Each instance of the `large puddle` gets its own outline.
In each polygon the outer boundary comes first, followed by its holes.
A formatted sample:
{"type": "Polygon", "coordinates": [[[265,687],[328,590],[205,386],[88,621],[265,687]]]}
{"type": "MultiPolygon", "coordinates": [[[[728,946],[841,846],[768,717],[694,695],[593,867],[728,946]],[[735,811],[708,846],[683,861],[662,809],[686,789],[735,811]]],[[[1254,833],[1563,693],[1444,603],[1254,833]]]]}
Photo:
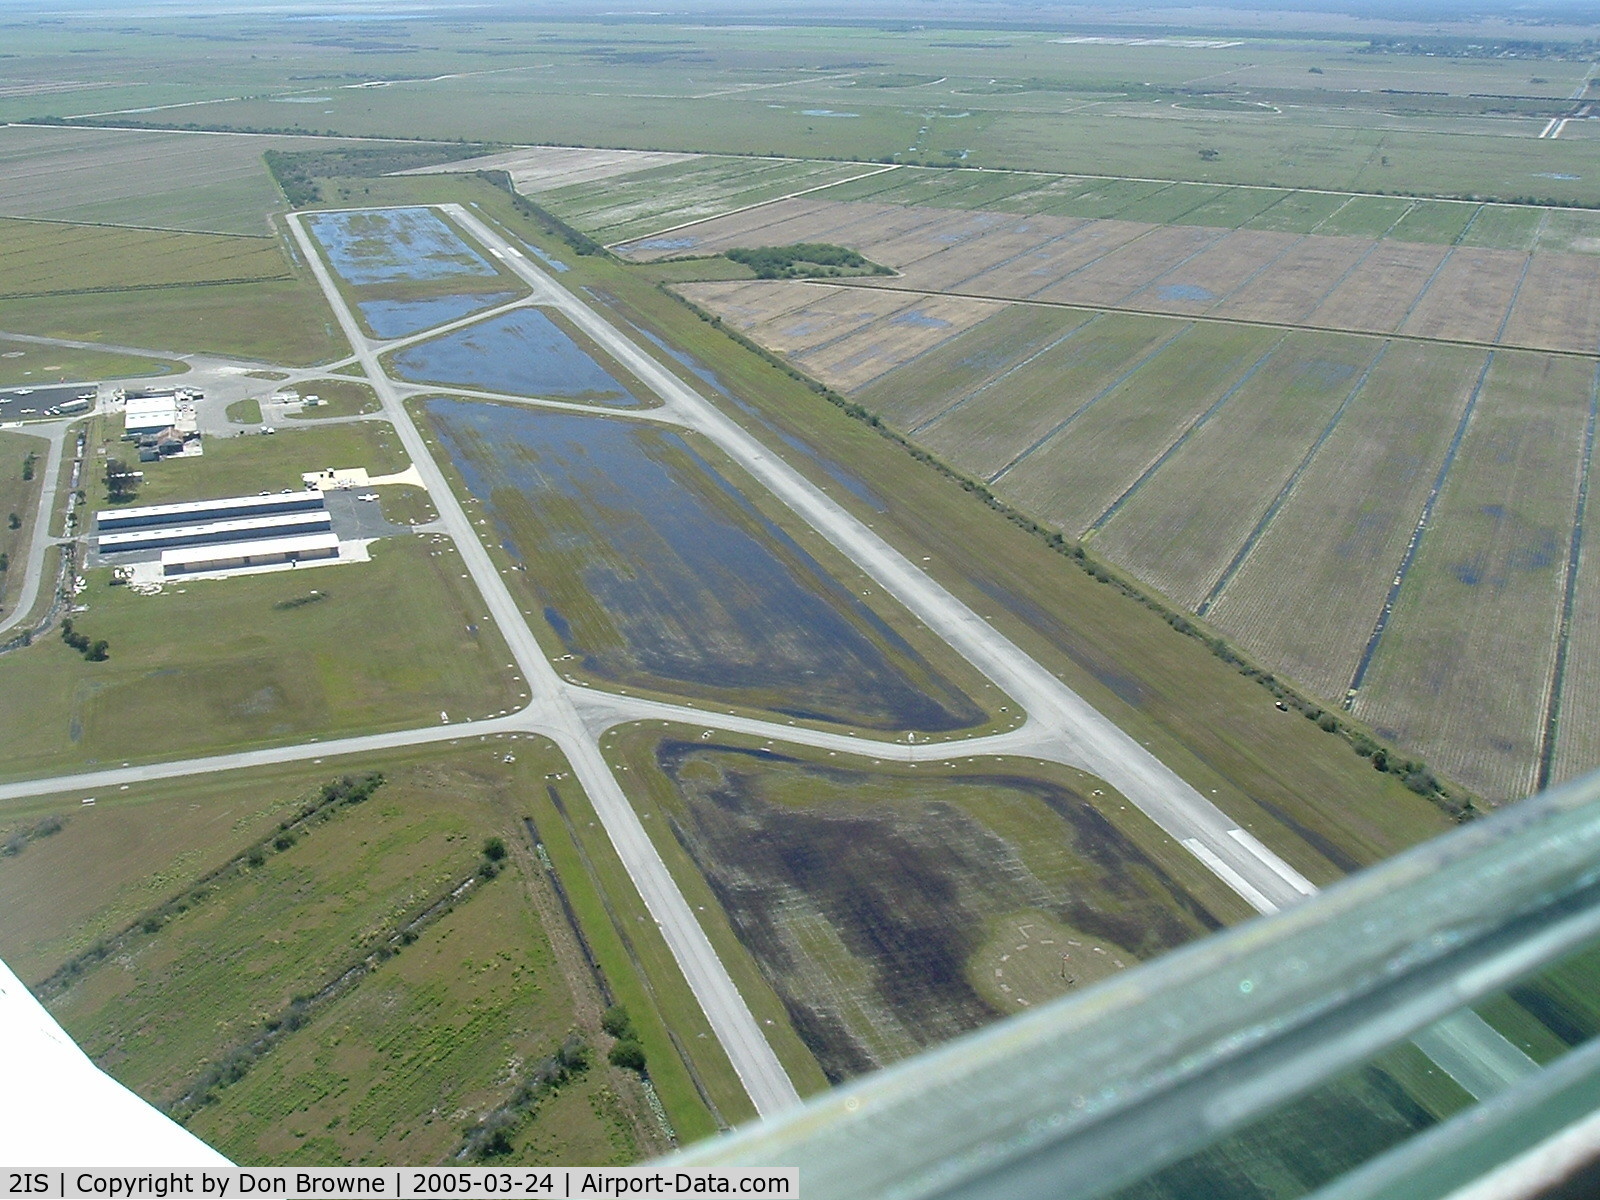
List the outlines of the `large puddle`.
{"type": "Polygon", "coordinates": [[[609,682],[706,697],[804,718],[882,730],[951,731],[984,721],[984,713],[873,611],[723,479],[683,437],[669,431],[620,420],[438,398],[425,407],[471,492],[488,505],[506,549],[527,568],[519,573],[556,633],[589,674],[609,682]]]}
{"type": "Polygon", "coordinates": [[[392,209],[321,213],[305,218],[314,236],[325,247],[332,268],[349,283],[357,286],[405,281],[442,279],[454,276],[494,276],[498,271],[469,245],[433,211],[426,208],[400,208],[392,209]]]}
{"type": "Polygon", "coordinates": [[[357,305],[367,325],[376,337],[388,339],[405,337],[458,319],[511,300],[517,293],[509,292],[451,295],[424,299],[359,301],[357,305]]]}
{"type": "Polygon", "coordinates": [[[636,407],[642,402],[543,312],[525,307],[410,347],[394,355],[390,364],[395,375],[416,382],[467,387],[509,394],[603,403],[618,407],[636,407]]]}

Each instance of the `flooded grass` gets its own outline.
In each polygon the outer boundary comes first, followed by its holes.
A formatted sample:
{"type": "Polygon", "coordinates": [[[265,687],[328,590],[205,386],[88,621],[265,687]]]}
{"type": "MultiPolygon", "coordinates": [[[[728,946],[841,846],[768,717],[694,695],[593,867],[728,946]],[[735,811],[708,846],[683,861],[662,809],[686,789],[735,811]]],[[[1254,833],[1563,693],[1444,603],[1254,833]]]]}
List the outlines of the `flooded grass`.
{"type": "Polygon", "coordinates": [[[417,299],[369,299],[356,302],[362,319],[374,335],[380,338],[401,338],[469,315],[512,299],[515,292],[491,292],[476,294],[458,294],[417,299]]]}
{"type": "Polygon", "coordinates": [[[398,376],[416,382],[475,388],[509,394],[594,402],[619,407],[638,407],[642,401],[546,313],[525,307],[410,347],[392,356],[391,367],[398,376]]]}
{"type": "Polygon", "coordinates": [[[395,208],[379,210],[318,213],[305,218],[309,229],[326,250],[331,267],[349,284],[357,286],[415,280],[429,280],[460,276],[492,276],[498,273],[495,267],[473,249],[432,210],[424,208],[395,208]]]}
{"type": "Polygon", "coordinates": [[[857,594],[831,576],[810,553],[751,504],[686,438],[670,431],[616,419],[580,416],[465,400],[432,399],[424,407],[471,495],[484,503],[507,553],[524,569],[513,574],[558,641],[597,680],[774,711],[797,718],[883,730],[954,731],[981,723],[985,713],[857,594]]]}
{"type": "Polygon", "coordinates": [[[834,766],[749,747],[668,737],[656,744],[652,764],[671,785],[659,792],[675,841],[708,883],[734,932],[781,998],[799,1035],[835,1083],[1082,986],[1218,928],[1223,920],[1151,850],[1166,840],[1119,807],[1123,800],[1090,776],[1035,764],[997,764],[995,770],[834,766]]]}

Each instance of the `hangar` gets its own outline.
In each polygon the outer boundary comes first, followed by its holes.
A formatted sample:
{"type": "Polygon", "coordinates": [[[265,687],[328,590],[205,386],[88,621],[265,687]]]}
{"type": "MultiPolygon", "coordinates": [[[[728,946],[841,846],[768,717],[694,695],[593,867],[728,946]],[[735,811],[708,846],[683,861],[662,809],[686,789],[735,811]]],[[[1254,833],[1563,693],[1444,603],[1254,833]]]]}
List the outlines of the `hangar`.
{"type": "Polygon", "coordinates": [[[168,525],[197,525],[211,522],[326,510],[321,492],[306,492],[217,499],[101,511],[97,518],[97,528],[100,534],[168,525]]]}
{"type": "Polygon", "coordinates": [[[331,531],[332,523],[330,514],[323,510],[258,516],[193,525],[164,525],[100,534],[97,540],[97,550],[103,555],[221,543],[237,543],[331,531]]]}
{"type": "Polygon", "coordinates": [[[331,532],[320,532],[272,539],[181,547],[164,550],[161,555],[161,574],[166,577],[193,573],[257,567],[291,565],[301,562],[334,559],[339,556],[338,536],[331,532]]]}

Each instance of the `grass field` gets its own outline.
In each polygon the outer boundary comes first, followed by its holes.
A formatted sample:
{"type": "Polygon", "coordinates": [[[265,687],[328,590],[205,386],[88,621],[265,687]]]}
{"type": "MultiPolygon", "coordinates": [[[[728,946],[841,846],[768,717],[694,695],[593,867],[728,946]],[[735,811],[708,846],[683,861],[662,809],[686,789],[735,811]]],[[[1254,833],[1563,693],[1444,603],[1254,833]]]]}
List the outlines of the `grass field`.
{"type": "Polygon", "coordinates": [[[506,665],[509,655],[466,580],[458,555],[444,543],[402,537],[373,545],[371,563],[180,584],[152,597],[111,586],[108,571],[92,571],[74,624],[92,638],[109,641],[110,660],[91,663],[53,636],[0,658],[6,775],[23,779],[76,766],[187,757],[234,747],[299,741],[336,732],[439,723],[441,711],[457,722],[513,708],[527,692],[506,665]],[[283,608],[314,590],[326,597],[315,603],[283,608]]]}
{"type": "Polygon", "coordinates": [[[241,284],[198,285],[158,289],[0,300],[0,329],[18,333],[147,348],[154,354],[207,353],[294,366],[330,361],[347,352],[344,342],[308,272],[293,279],[241,284]]]}
{"type": "Polygon", "coordinates": [[[80,382],[127,379],[169,374],[180,374],[188,370],[187,364],[176,361],[61,346],[43,345],[0,336],[0,386],[14,386],[32,383],[65,381],[80,382]]]}
{"type": "Polygon", "coordinates": [[[275,238],[236,236],[0,218],[0,298],[94,291],[288,278],[291,271],[275,238]]]}
{"type": "Polygon", "coordinates": [[[10,126],[0,130],[0,215],[261,236],[271,233],[269,217],[286,206],[262,161],[264,151],[306,149],[320,146],[316,140],[292,137],[270,138],[175,132],[10,126]]]}
{"type": "Polygon", "coordinates": [[[1366,339],[1309,333],[1292,335],[1209,423],[1195,433],[1096,535],[1095,549],[1153,585],[1171,600],[1190,609],[1198,607],[1356,384],[1377,353],[1366,339]],[[1236,470],[1240,462],[1251,464],[1249,472],[1236,470]]]}
{"type": "Polygon", "coordinates": [[[14,595],[20,590],[25,570],[25,553],[31,543],[44,476],[44,460],[48,451],[48,442],[44,439],[12,431],[0,431],[0,561],[4,561],[5,569],[0,575],[0,611],[10,612],[14,595]]]}
{"type": "Polygon", "coordinates": [[[1207,617],[1253,652],[1332,701],[1343,697],[1484,361],[1482,353],[1459,348],[1396,343],[1388,350],[1243,562],[1208,610],[1207,617]]]}
{"type": "MultiPolygon", "coordinates": [[[[284,427],[271,437],[256,435],[209,439],[202,457],[176,458],[145,466],[145,477],[131,503],[141,506],[289,488],[299,491],[303,486],[302,473],[330,467],[365,467],[371,476],[401,472],[410,464],[392,427],[382,421],[322,426],[284,427]]],[[[127,447],[103,431],[100,446],[111,457],[126,456],[127,447]]],[[[93,508],[104,504],[103,486],[94,497],[93,508]]]]}
{"type": "Polygon", "coordinates": [[[324,403],[315,407],[308,407],[290,415],[289,419],[312,421],[378,412],[379,404],[377,396],[369,384],[353,381],[328,378],[307,381],[298,386],[302,395],[317,395],[324,403]]]}
{"type": "Polygon", "coordinates": [[[1169,452],[1216,414],[1224,413],[1239,389],[1270,364],[1284,337],[1278,332],[1246,327],[1192,326],[1166,349],[1097,394],[1095,402],[1067,427],[1036,440],[1002,470],[1000,493],[1076,536],[1090,530],[1128,495],[1128,491],[1169,452]]]}
{"type": "Polygon", "coordinates": [[[60,833],[33,842],[0,870],[8,911],[6,958],[39,977],[95,940],[135,923],[116,959],[90,965],[52,1002],[59,1019],[114,1074],[157,1103],[169,1102],[297,996],[309,996],[477,866],[486,837],[499,836],[514,848],[502,871],[341,996],[320,1008],[192,1120],[195,1130],[240,1162],[442,1161],[460,1145],[464,1126],[507,1099],[523,1073],[575,1031],[591,1045],[590,1068],[539,1107],[518,1132],[519,1157],[531,1162],[630,1161],[660,1144],[635,1083],[602,1063],[601,997],[574,960],[576,945],[521,828],[522,793],[566,766],[548,742],[521,738],[496,745],[393,753],[335,767],[306,764],[205,781],[140,786],[83,809],[73,798],[60,833]],[[140,928],[142,915],[276,830],[340,770],[381,770],[387,779],[366,803],[333,814],[225,875],[185,911],[140,928]],[[106,861],[104,871],[77,872],[71,889],[41,889],[39,881],[87,859],[106,861]],[[53,905],[36,903],[44,891],[58,892],[53,905]]]}
{"type": "Polygon", "coordinates": [[[908,767],[759,743],[703,739],[696,731],[647,725],[616,738],[611,749],[649,795],[647,825],[692,902],[712,912],[713,938],[754,963],[781,999],[797,1034],[833,1081],[848,1078],[1100,978],[1247,914],[1239,902],[1101,781],[1063,767],[997,758],[908,767]]]}
{"type": "Polygon", "coordinates": [[[1555,655],[1563,583],[1590,407],[1593,366],[1587,362],[1522,354],[1498,354],[1390,623],[1356,703],[1356,712],[1395,741],[1415,748],[1470,787],[1489,795],[1520,796],[1533,790],[1544,735],[1544,703],[1555,655]]]}
{"type": "Polygon", "coordinates": [[[538,203],[602,242],[619,241],[764,202],[845,179],[854,178],[876,169],[859,165],[796,161],[699,158],[690,161],[661,166],[598,182],[580,184],[537,193],[538,203]]]}

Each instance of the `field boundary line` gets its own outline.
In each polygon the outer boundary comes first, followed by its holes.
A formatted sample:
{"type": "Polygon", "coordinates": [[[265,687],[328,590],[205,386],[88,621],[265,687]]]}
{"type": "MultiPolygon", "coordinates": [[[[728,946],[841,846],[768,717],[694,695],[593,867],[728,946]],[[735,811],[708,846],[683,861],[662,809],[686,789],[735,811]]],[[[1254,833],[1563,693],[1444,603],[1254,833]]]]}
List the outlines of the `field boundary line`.
{"type": "Polygon", "coordinates": [[[1586,425],[1585,442],[1567,564],[1562,590],[1563,596],[1557,635],[1556,652],[1547,684],[1534,791],[1541,791],[1548,787],[1553,768],[1560,721],[1572,618],[1575,606],[1577,581],[1582,564],[1582,541],[1593,459],[1597,420],[1600,415],[1600,365],[1597,365],[1591,384],[1590,407],[1586,425]]]}
{"type": "Polygon", "coordinates": [[[1225,316],[1212,313],[1186,314],[1157,309],[1122,308],[1084,301],[1058,301],[1030,298],[1000,297],[969,293],[932,291],[928,289],[888,284],[854,284],[842,279],[828,281],[840,287],[869,286],[877,290],[916,292],[921,294],[953,296],[1004,303],[1144,317],[1153,317],[1186,322],[1205,322],[1314,333],[1333,333],[1342,336],[1456,346],[1480,350],[1505,350],[1595,361],[1600,358],[1600,346],[1593,350],[1578,350],[1512,343],[1499,343],[1463,338],[1429,337],[1415,334],[1312,325],[1306,323],[1225,316]]]}
{"type": "Polygon", "coordinates": [[[1059,234],[1024,249],[997,262],[987,265],[979,270],[952,282],[951,288],[959,288],[988,273],[1009,267],[1027,256],[1047,249],[1079,232],[1090,223],[1091,219],[1063,218],[1053,218],[1040,215],[1034,219],[1064,219],[1074,221],[1072,227],[1059,234]]]}
{"type": "Polygon", "coordinates": [[[119,230],[131,230],[156,233],[188,235],[216,238],[238,238],[256,241],[278,241],[277,234],[247,234],[241,233],[98,221],[79,221],[31,215],[0,213],[0,219],[74,228],[86,227],[119,230]]]}
{"type": "Polygon", "coordinates": [[[1494,344],[1500,344],[1514,312],[1526,279],[1530,271],[1535,252],[1530,250],[1527,254],[1506,310],[1498,327],[1494,339],[1494,344]]]}
{"type": "Polygon", "coordinates": [[[1352,712],[1357,694],[1379,649],[1407,574],[1421,546],[1434,509],[1467,431],[1494,359],[1495,351],[1490,350],[1464,407],[1455,432],[1448,446],[1431,490],[1425,501],[1410,540],[1342,703],[1345,710],[1352,712]]]}
{"type": "Polygon", "coordinates": [[[1123,384],[1176,342],[1181,337],[1192,329],[1194,323],[1190,321],[1164,341],[1145,354],[1132,366],[1119,375],[1052,428],[985,480],[989,485],[996,482],[1066,429],[1081,415],[1123,384]]]}
{"type": "Polygon", "coordinates": [[[1321,432],[1308,448],[1300,461],[1261,516],[1253,529],[1195,611],[1197,616],[1204,617],[1242,566],[1322,447],[1335,430],[1349,406],[1365,387],[1368,379],[1386,354],[1392,342],[1386,340],[1366,366],[1351,389],[1331,416],[1321,432]]]}
{"type": "Polygon", "coordinates": [[[1177,437],[1089,526],[1086,535],[1096,533],[1106,525],[1147,481],[1176,453],[1185,445],[1189,438],[1207,423],[1223,405],[1248,383],[1253,376],[1277,353],[1289,336],[1286,332],[1204,411],[1184,428],[1177,437]]]}
{"type": "Polygon", "coordinates": [[[1028,355],[1020,361],[990,376],[966,395],[959,398],[934,415],[909,428],[907,432],[913,436],[921,432],[1026,367],[1040,357],[1062,344],[1098,321],[1104,314],[1097,313],[1028,355]]]}
{"type": "MultiPolygon", "coordinates": [[[[880,165],[846,179],[835,180],[781,196],[741,206],[725,212],[662,228],[605,244],[605,249],[614,252],[616,248],[645,239],[656,238],[714,220],[721,219],[837,186],[901,169],[901,164],[880,165]]],[[[801,159],[780,161],[798,161],[803,162],[826,161],[801,159]]]]}
{"type": "MultiPolygon", "coordinates": [[[[1222,229],[1217,231],[1217,236],[1210,238],[1197,248],[1120,298],[1119,303],[1127,301],[1155,286],[1162,280],[1200,255],[1220,245],[1235,231],[1222,229]]],[[[1187,228],[1204,228],[1190,226],[1187,228]]]]}

